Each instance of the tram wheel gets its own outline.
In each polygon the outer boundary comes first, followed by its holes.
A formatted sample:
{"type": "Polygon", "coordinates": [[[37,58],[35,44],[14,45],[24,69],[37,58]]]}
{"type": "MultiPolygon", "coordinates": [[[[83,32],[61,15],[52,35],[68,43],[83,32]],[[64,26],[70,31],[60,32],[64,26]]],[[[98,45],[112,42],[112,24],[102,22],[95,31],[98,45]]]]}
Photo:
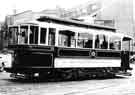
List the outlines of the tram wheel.
{"type": "Polygon", "coordinates": [[[79,78],[79,71],[76,69],[75,68],[72,72],[73,76],[72,74],[72,79],[74,80],[78,80],[79,78]]]}
{"type": "Polygon", "coordinates": [[[72,72],[63,72],[61,75],[62,79],[67,80],[71,80],[73,76],[72,72]]]}
{"type": "Polygon", "coordinates": [[[4,70],[4,68],[5,66],[3,62],[2,65],[0,68],[0,72],[3,72],[4,70]]]}

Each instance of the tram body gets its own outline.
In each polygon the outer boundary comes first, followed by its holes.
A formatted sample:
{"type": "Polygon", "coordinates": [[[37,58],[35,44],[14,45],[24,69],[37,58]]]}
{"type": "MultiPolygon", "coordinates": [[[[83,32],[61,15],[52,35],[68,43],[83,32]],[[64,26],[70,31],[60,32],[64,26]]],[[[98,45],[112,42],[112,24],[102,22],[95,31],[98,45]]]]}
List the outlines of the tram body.
{"type": "Polygon", "coordinates": [[[109,27],[88,24],[76,21],[56,18],[45,16],[34,22],[23,23],[16,25],[9,26],[9,43],[8,48],[13,51],[12,58],[12,64],[7,66],[5,66],[5,70],[13,74],[21,74],[29,76],[35,76],[36,74],[40,76],[49,76],[47,75],[61,76],[66,77],[66,75],[72,77],[77,77],[81,74],[90,76],[97,75],[116,74],[131,69],[129,63],[129,54],[131,38],[122,34],[116,33],[116,29],[109,27]],[[126,43],[125,47],[123,47],[124,43],[126,43]],[[127,51],[123,52],[126,48],[127,51]]]}

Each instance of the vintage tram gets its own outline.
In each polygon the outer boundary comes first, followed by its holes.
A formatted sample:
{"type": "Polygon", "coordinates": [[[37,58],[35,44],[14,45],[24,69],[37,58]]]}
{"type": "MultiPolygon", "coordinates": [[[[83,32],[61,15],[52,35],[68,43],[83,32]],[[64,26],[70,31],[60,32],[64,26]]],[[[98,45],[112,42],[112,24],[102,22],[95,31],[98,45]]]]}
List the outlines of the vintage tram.
{"type": "Polygon", "coordinates": [[[131,69],[129,62],[130,46],[132,38],[126,35],[120,34],[121,33],[116,33],[116,29],[111,27],[92,24],[90,24],[78,21],[58,18],[54,17],[44,16],[36,20],[9,26],[8,37],[9,35],[9,42],[8,49],[12,50],[12,64],[4,67],[6,71],[11,73],[11,76],[16,78],[20,77],[31,78],[38,76],[39,77],[44,77],[53,76],[68,79],[72,78],[75,79],[82,76],[90,76],[88,77],[96,76],[116,75],[120,72],[124,72],[131,69]]]}

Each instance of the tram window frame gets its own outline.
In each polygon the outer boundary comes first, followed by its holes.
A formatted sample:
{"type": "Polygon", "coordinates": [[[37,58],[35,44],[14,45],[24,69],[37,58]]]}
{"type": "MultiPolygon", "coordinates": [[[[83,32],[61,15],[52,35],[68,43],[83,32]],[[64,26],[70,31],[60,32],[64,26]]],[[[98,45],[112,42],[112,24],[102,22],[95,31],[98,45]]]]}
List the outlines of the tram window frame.
{"type": "Polygon", "coordinates": [[[29,44],[38,44],[39,36],[38,35],[39,35],[39,26],[30,25],[30,33],[29,33],[29,44]],[[34,28],[34,31],[33,31],[33,28],[34,28]],[[37,27],[35,28],[35,27],[37,27]],[[36,29],[37,28],[37,29],[36,29]]]}
{"type": "Polygon", "coordinates": [[[71,42],[70,47],[71,47],[75,48],[76,46],[76,42],[75,35],[71,37],[71,42]]]}
{"type": "Polygon", "coordinates": [[[131,43],[130,40],[122,40],[122,50],[126,51],[130,51],[130,47],[131,43]]]}
{"type": "Polygon", "coordinates": [[[60,30],[59,32],[58,41],[58,45],[64,47],[76,47],[76,38],[75,40],[76,33],[74,31],[66,30],[60,30]]]}
{"type": "Polygon", "coordinates": [[[20,30],[18,34],[18,44],[28,44],[28,32],[29,28],[28,30],[28,25],[20,25],[20,30]]]}
{"type": "Polygon", "coordinates": [[[93,39],[94,35],[90,33],[78,33],[77,47],[82,48],[93,48],[93,39]],[[82,34],[82,35],[81,36],[81,34],[82,34]]]}
{"type": "Polygon", "coordinates": [[[109,44],[110,45],[110,48],[109,49],[111,49],[111,50],[121,50],[121,43],[123,43],[121,42],[121,38],[116,36],[112,36],[112,37],[111,36],[109,40],[110,43],[109,44]],[[113,39],[112,39],[113,38],[113,39]]]}
{"type": "Polygon", "coordinates": [[[55,40],[56,36],[56,28],[48,28],[49,32],[48,37],[48,45],[54,46],[55,44],[55,42],[56,38],[55,40]]]}
{"type": "Polygon", "coordinates": [[[109,42],[108,41],[109,37],[107,35],[101,34],[96,34],[95,37],[95,49],[108,49],[109,47],[108,46],[109,42]]]}
{"type": "Polygon", "coordinates": [[[12,26],[8,28],[8,33],[9,39],[8,40],[10,44],[17,44],[18,42],[18,37],[19,27],[17,26],[12,26]],[[12,29],[12,30],[11,31],[11,29],[12,29]]]}
{"type": "Polygon", "coordinates": [[[47,41],[46,37],[47,33],[47,28],[45,28],[41,27],[40,30],[40,44],[46,44],[46,39],[47,41]]]}

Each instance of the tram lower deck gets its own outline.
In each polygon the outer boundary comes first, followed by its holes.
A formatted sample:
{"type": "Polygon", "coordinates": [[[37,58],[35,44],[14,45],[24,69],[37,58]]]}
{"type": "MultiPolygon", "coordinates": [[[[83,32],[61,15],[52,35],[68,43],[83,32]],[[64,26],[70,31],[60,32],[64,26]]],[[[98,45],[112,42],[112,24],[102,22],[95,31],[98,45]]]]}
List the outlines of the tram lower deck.
{"type": "Polygon", "coordinates": [[[34,75],[36,73],[47,75],[51,73],[55,74],[53,73],[57,72],[62,73],[68,72],[71,73],[75,70],[76,73],[82,72],[82,73],[86,74],[87,71],[88,75],[101,75],[106,73],[106,74],[110,73],[115,75],[117,73],[121,71],[130,69],[129,64],[127,63],[123,63],[126,64],[122,66],[122,62],[121,51],[113,51],[101,50],[83,49],[79,49],[58,47],[46,46],[28,45],[12,45],[8,47],[14,50],[15,48],[14,55],[14,60],[12,63],[12,67],[7,67],[5,68],[7,72],[13,73],[17,74],[17,73],[21,74],[34,75]]]}

